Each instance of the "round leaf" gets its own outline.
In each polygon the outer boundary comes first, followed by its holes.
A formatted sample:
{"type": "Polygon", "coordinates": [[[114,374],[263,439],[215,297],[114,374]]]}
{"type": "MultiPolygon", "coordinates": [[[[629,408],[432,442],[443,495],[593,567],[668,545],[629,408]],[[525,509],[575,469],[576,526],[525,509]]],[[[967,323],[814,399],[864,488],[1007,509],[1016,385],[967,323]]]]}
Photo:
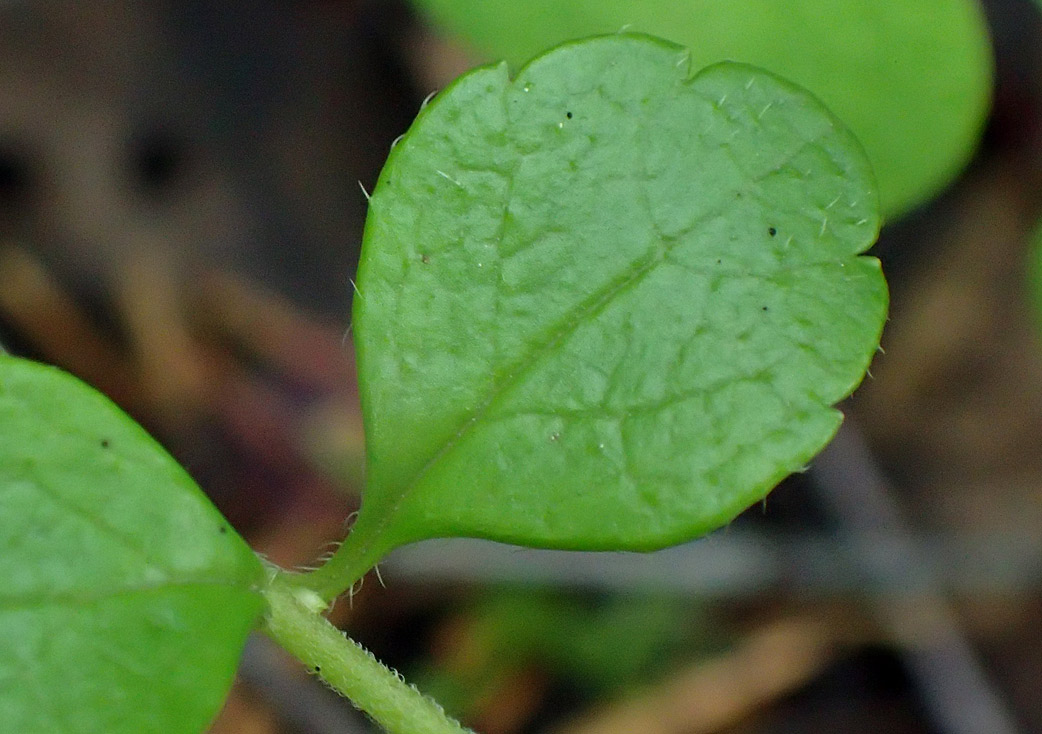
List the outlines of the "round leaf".
{"type": "Polygon", "coordinates": [[[854,138],[807,93],[753,67],[724,63],[689,77],[686,50],[648,37],[617,35],[565,45],[534,61],[511,82],[505,64],[475,70],[434,99],[392,153],[370,201],[354,314],[367,445],[367,485],[363,506],[343,552],[373,560],[393,546],[427,537],[465,535],[549,547],[650,549],[683,541],[727,522],[815,454],[831,438],[842,417],[830,406],[855,388],[876,348],[888,300],[878,260],[856,256],[874,241],[879,223],[869,167],[854,138]]]}
{"type": "Polygon", "coordinates": [[[723,60],[754,63],[804,86],[820,97],[863,143],[879,179],[883,210],[889,217],[900,214],[933,195],[958,173],[975,149],[991,93],[992,59],[985,19],[977,0],[717,0],[532,0],[521,4],[512,0],[417,0],[440,24],[469,40],[479,52],[515,63],[524,62],[543,49],[569,39],[626,28],[669,38],[692,48],[694,69],[723,60]]]}
{"type": "Polygon", "coordinates": [[[187,475],[142,429],[99,394],[58,369],[0,356],[0,587],[0,731],[24,734],[198,734],[215,714],[230,683],[246,636],[263,606],[256,588],[264,575],[258,560],[187,475]]]}

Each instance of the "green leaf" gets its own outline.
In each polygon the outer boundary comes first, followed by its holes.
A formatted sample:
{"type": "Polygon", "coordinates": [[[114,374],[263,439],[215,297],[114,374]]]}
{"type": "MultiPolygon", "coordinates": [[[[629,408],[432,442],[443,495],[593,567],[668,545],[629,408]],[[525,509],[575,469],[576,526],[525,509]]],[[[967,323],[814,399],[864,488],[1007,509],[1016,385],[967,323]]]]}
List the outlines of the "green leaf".
{"type": "Polygon", "coordinates": [[[953,179],[974,151],[991,98],[992,58],[985,18],[976,0],[681,0],[462,0],[416,0],[437,22],[466,39],[485,56],[520,64],[547,47],[569,39],[627,29],[663,36],[691,47],[694,69],[726,59],[758,65],[802,85],[818,95],[863,143],[878,176],[884,214],[893,217],[928,199],[953,179]]]}
{"type": "Polygon", "coordinates": [[[24,734],[198,734],[216,713],[230,684],[245,637],[263,607],[257,590],[264,574],[258,560],[187,475],[140,427],[102,396],[70,376],[52,368],[8,357],[0,359],[0,731],[24,734]]]}
{"type": "Polygon", "coordinates": [[[653,549],[689,539],[723,524],[812,457],[832,436],[842,416],[829,406],[854,390],[876,349],[888,299],[878,260],[856,256],[874,241],[879,223],[868,164],[852,136],[810,96],[788,83],[743,64],[720,64],[689,78],[686,50],[648,37],[615,35],[562,46],[531,63],[511,82],[505,65],[482,68],[464,76],[431,103],[392,153],[371,198],[354,309],[359,372],[367,437],[367,487],[359,519],[325,575],[372,562],[391,547],[428,537],[467,535],[547,547],[653,549]]]}
{"type": "MultiPolygon", "coordinates": [[[[486,595],[472,612],[478,644],[487,645],[488,664],[524,666],[535,660],[566,676],[570,684],[597,696],[617,695],[627,687],[654,679],[683,653],[689,656],[699,648],[691,632],[697,627],[702,635],[712,638],[714,630],[711,622],[690,602],[667,596],[633,594],[600,596],[595,600],[570,592],[533,588],[496,589],[486,595]]],[[[709,640],[704,640],[703,647],[710,647],[709,640]]]]}
{"type": "Polygon", "coordinates": [[[459,617],[454,623],[467,664],[460,666],[452,659],[435,659],[408,673],[408,678],[421,690],[434,698],[455,716],[475,721],[479,712],[519,671],[542,668],[567,685],[595,699],[618,698],[633,686],[646,685],[658,679],[680,661],[722,650],[727,639],[719,623],[692,601],[661,595],[631,594],[595,594],[525,586],[483,589],[475,602],[453,610],[459,617]]]}

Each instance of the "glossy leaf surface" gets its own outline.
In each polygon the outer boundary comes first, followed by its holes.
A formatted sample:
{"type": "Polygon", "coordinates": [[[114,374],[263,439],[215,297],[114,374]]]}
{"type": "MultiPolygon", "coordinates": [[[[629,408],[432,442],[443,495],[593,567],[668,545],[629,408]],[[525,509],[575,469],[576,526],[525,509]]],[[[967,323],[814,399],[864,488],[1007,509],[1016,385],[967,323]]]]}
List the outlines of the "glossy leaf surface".
{"type": "Polygon", "coordinates": [[[532,0],[522,3],[511,0],[417,0],[418,4],[446,28],[468,40],[479,55],[520,64],[547,47],[569,39],[626,29],[659,35],[690,47],[695,69],[727,59],[761,66],[812,90],[862,141],[878,176],[884,214],[894,216],[929,198],[952,179],[973,153],[989,104],[992,69],[990,44],[983,14],[977,0],[744,0],[532,0]]]}
{"type": "Polygon", "coordinates": [[[182,469],[142,430],[109,401],[71,376],[49,367],[8,357],[0,358],[0,731],[24,734],[198,734],[216,713],[230,684],[246,636],[263,606],[255,589],[262,577],[261,564],[182,469]]]}
{"type": "Polygon", "coordinates": [[[512,81],[504,64],[475,70],[434,99],[391,155],[371,199],[354,312],[368,457],[367,486],[360,515],[340,554],[374,560],[391,547],[426,537],[465,535],[546,547],[650,549],[680,542],[724,524],[813,456],[832,436],[842,417],[830,406],[855,388],[875,351],[888,300],[877,260],[856,256],[874,241],[879,221],[869,168],[857,143],[813,98],[787,83],[745,65],[721,64],[689,77],[686,50],[648,37],[617,35],[562,46],[530,64],[512,81]]]}

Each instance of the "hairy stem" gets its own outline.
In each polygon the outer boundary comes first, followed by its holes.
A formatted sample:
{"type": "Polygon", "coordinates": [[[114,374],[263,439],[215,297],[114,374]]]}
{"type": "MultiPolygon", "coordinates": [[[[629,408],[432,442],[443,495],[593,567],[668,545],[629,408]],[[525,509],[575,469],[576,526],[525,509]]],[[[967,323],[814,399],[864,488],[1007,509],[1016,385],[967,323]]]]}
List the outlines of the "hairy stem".
{"type": "Polygon", "coordinates": [[[439,705],[402,680],[398,674],[381,664],[372,654],[348,638],[320,614],[324,605],[318,594],[290,581],[284,572],[275,570],[273,580],[264,592],[269,606],[262,627],[264,632],[301,661],[331,687],[349,699],[378,723],[390,734],[471,734],[466,729],[446,715],[439,705]]]}
{"type": "Polygon", "coordinates": [[[361,516],[343,542],[326,562],[315,570],[304,574],[286,575],[287,583],[312,591],[328,604],[348,590],[368,572],[390,550],[377,542],[381,537],[382,526],[365,523],[365,516],[361,516]]]}

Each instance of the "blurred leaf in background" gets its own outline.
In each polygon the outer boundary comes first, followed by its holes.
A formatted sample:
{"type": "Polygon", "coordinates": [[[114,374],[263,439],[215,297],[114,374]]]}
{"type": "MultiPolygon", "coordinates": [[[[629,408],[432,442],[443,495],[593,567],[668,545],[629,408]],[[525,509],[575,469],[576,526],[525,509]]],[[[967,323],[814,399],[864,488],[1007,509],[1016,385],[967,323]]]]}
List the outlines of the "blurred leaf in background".
{"type": "Polygon", "coordinates": [[[482,592],[443,630],[442,641],[426,668],[415,674],[417,685],[452,710],[472,721],[487,717],[487,709],[496,706],[535,671],[596,700],[616,697],[623,691],[655,681],[681,662],[724,649],[727,635],[697,602],[662,595],[628,594],[595,595],[542,588],[499,587],[482,592]]]}
{"type": "Polygon", "coordinates": [[[438,24],[466,40],[477,54],[493,59],[506,58],[515,68],[546,48],[568,39],[623,30],[663,36],[691,49],[693,70],[726,59],[758,65],[809,88],[849,126],[864,145],[878,176],[884,215],[892,219],[928,200],[953,179],[974,152],[990,102],[993,72],[992,51],[982,9],[976,0],[852,0],[840,3],[818,0],[536,0],[524,3],[501,0],[415,0],[438,24]]]}

